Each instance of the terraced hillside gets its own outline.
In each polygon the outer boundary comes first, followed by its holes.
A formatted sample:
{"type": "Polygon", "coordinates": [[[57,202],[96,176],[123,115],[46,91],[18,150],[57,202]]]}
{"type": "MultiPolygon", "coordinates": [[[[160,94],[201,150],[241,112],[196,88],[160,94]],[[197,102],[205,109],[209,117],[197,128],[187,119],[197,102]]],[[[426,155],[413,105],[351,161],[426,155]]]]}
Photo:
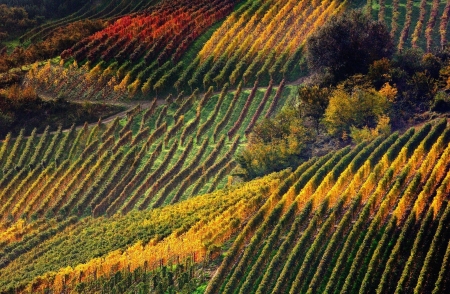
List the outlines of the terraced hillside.
{"type": "MultiPolygon", "coordinates": [[[[68,24],[81,20],[96,20],[100,19],[105,20],[113,20],[129,14],[140,12],[146,9],[148,9],[158,1],[151,0],[130,0],[126,1],[122,0],[113,0],[109,1],[97,1],[93,4],[92,1],[84,1],[85,3],[80,8],[80,9],[62,18],[61,18],[47,22],[27,32],[20,37],[20,41],[26,43],[30,43],[38,41],[45,38],[55,30],[68,24]]],[[[6,4],[12,5],[16,5],[21,3],[10,3],[6,0],[6,4]]]]}
{"type": "Polygon", "coordinates": [[[391,34],[396,42],[398,51],[412,47],[419,47],[428,52],[444,47],[448,41],[450,33],[448,27],[448,23],[450,15],[450,2],[442,0],[406,0],[402,1],[398,0],[375,0],[370,2],[369,8],[374,18],[385,22],[390,28],[391,34]]]}
{"type": "Polygon", "coordinates": [[[197,90],[188,97],[167,97],[165,104],[157,106],[157,99],[144,111],[137,107],[130,111],[125,119],[116,118],[111,122],[71,129],[65,132],[48,133],[38,134],[34,131],[27,138],[22,133],[16,138],[6,137],[0,146],[1,187],[0,196],[0,214],[2,223],[8,224],[20,219],[35,220],[45,217],[79,215],[111,216],[118,212],[125,214],[135,208],[140,210],[172,203],[223,186],[223,179],[235,166],[233,158],[236,151],[245,140],[244,133],[249,131],[254,123],[265,114],[270,115],[277,107],[293,97],[294,87],[257,88],[256,83],[254,89],[246,90],[241,88],[231,93],[225,86],[220,94],[213,94],[212,89],[200,96],[197,90]]]}
{"type": "Polygon", "coordinates": [[[236,239],[204,293],[329,293],[333,292],[354,293],[444,293],[450,285],[449,273],[450,235],[448,229],[450,210],[448,203],[450,188],[449,158],[450,154],[450,131],[445,120],[433,126],[428,124],[419,130],[411,129],[401,136],[394,134],[385,140],[378,139],[368,144],[359,145],[351,150],[347,148],[321,159],[309,169],[300,173],[294,172],[289,185],[285,186],[285,192],[263,206],[236,239]]]}
{"type": "MultiPolygon", "coordinates": [[[[450,105],[448,56],[441,54],[417,63],[422,72],[410,74],[388,57],[372,64],[368,75],[356,75],[335,86],[314,85],[298,88],[307,72],[304,51],[305,40],[331,17],[346,12],[349,6],[362,5],[374,18],[387,22],[399,52],[415,46],[431,52],[447,43],[450,1],[400,0],[359,1],[335,0],[223,0],[206,1],[98,0],[64,18],[49,22],[24,34],[19,41],[32,44],[72,22],[83,19],[100,20],[103,29],[81,40],[53,60],[21,66],[9,72],[18,80],[27,72],[17,88],[0,89],[3,105],[28,107],[26,97],[19,94],[22,89],[47,100],[113,103],[118,101],[131,107],[125,112],[97,123],[52,131],[22,130],[16,138],[9,134],[0,140],[0,293],[367,293],[446,293],[450,291],[450,127],[446,119],[432,121],[403,132],[391,133],[391,127],[410,125],[414,114],[434,107],[443,114],[450,105]],[[295,125],[268,126],[285,128],[310,137],[302,165],[247,182],[236,178],[237,154],[248,144],[251,132],[265,118],[271,118],[285,107],[281,121],[296,111],[295,125]],[[334,109],[346,116],[342,135],[330,133],[328,105],[333,103],[334,109]],[[344,107],[337,102],[358,97],[365,108],[353,111],[365,118],[356,126],[348,102],[344,107]],[[308,154],[326,154],[321,157],[307,158],[308,154]],[[338,144],[349,145],[336,151],[338,144]],[[350,145],[351,139],[363,143],[350,145]]],[[[301,149],[299,141],[284,142],[282,138],[254,151],[301,149]]],[[[0,111],[0,125],[9,117],[0,111]]]]}
{"type": "Polygon", "coordinates": [[[449,272],[450,236],[448,225],[450,210],[448,203],[450,190],[449,155],[450,130],[445,120],[416,129],[410,129],[402,135],[395,133],[386,139],[381,138],[310,160],[296,169],[256,180],[229,191],[225,190],[183,201],[176,205],[146,212],[134,212],[108,220],[88,218],[83,222],[72,224],[69,217],[57,226],[44,222],[13,227],[2,235],[11,237],[2,243],[2,278],[2,292],[14,285],[24,285],[15,290],[24,293],[43,291],[105,292],[109,293],[122,292],[132,289],[139,291],[175,291],[183,288],[192,290],[207,282],[205,293],[297,293],[310,292],[391,293],[395,292],[444,293],[450,286],[449,272]],[[215,258],[226,240],[234,240],[208,283],[209,272],[207,268],[210,258],[215,258]],[[13,236],[21,230],[26,237],[22,240],[14,240],[13,236]],[[13,245],[23,250],[8,251],[13,245]],[[81,246],[93,249],[80,252],[81,246]]]}
{"type": "Polygon", "coordinates": [[[278,84],[282,79],[295,80],[302,74],[298,64],[301,58],[303,45],[307,37],[331,16],[342,12],[346,7],[346,1],[242,1],[237,6],[237,1],[178,1],[176,7],[169,1],[162,1],[141,13],[133,14],[118,19],[105,29],[81,41],[61,54],[62,58],[67,61],[64,66],[56,66],[50,71],[43,68],[30,72],[28,79],[36,88],[67,97],[81,97],[86,100],[99,99],[116,99],[127,96],[144,98],[170,93],[175,95],[181,91],[192,93],[197,87],[206,91],[211,85],[220,90],[227,82],[235,88],[241,79],[245,85],[251,85],[256,81],[267,86],[271,78],[278,84]]]}

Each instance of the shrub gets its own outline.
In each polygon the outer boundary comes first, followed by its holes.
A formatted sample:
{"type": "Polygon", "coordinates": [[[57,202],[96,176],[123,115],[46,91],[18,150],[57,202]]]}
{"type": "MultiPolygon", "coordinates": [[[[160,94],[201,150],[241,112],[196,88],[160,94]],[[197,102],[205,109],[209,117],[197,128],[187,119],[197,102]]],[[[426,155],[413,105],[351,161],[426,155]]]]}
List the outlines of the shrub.
{"type": "Polygon", "coordinates": [[[450,111],[450,99],[449,95],[444,92],[438,92],[435,96],[433,102],[431,106],[431,110],[437,112],[444,113],[450,111]]]}
{"type": "Polygon", "coordinates": [[[354,142],[358,144],[364,141],[370,141],[381,135],[381,136],[386,137],[391,133],[391,128],[389,123],[390,121],[389,117],[385,116],[381,116],[378,120],[378,123],[376,127],[371,129],[366,126],[360,129],[352,126],[350,129],[350,135],[354,142]]]}
{"type": "Polygon", "coordinates": [[[304,160],[308,158],[307,145],[312,137],[309,129],[304,127],[299,113],[294,109],[283,109],[280,113],[273,118],[265,119],[256,125],[253,132],[249,136],[249,142],[245,148],[236,155],[236,162],[238,162],[243,170],[243,177],[249,179],[264,175],[274,171],[279,171],[288,167],[295,167],[304,160]]]}
{"type": "Polygon", "coordinates": [[[386,114],[389,107],[389,102],[385,96],[372,89],[356,88],[350,93],[339,86],[332,94],[327,108],[325,112],[324,122],[328,131],[332,135],[340,136],[345,133],[350,133],[350,129],[352,126],[357,128],[370,127],[375,127],[380,116],[386,114]]]}

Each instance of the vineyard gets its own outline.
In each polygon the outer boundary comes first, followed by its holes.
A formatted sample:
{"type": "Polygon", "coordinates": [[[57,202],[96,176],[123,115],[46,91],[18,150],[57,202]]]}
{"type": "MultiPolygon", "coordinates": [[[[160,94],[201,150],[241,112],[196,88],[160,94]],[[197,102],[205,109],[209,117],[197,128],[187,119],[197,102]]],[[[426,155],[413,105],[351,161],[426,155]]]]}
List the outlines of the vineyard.
{"type": "Polygon", "coordinates": [[[68,97],[78,97],[83,100],[116,99],[127,97],[138,97],[143,98],[171,93],[176,96],[181,92],[191,93],[197,88],[202,88],[205,92],[211,85],[220,90],[226,83],[235,86],[242,80],[245,85],[250,85],[260,80],[266,86],[272,78],[277,84],[283,79],[293,80],[299,77],[302,70],[299,66],[303,45],[309,35],[330,17],[343,11],[347,2],[333,1],[246,1],[233,11],[236,1],[215,1],[211,2],[199,1],[178,1],[176,6],[164,1],[141,13],[131,14],[118,19],[106,28],[79,42],[60,54],[63,60],[60,66],[35,67],[28,74],[27,79],[34,87],[68,97]],[[202,34],[211,35],[206,42],[199,38],[202,34]]]}
{"type": "MultiPolygon", "coordinates": [[[[77,11],[41,23],[15,39],[22,49],[0,48],[0,64],[9,70],[0,74],[0,128],[9,134],[0,139],[0,293],[339,293],[450,293],[450,122],[450,71],[448,51],[425,55],[421,61],[400,55],[412,48],[434,53],[447,47],[450,0],[378,0],[372,1],[320,0],[192,0],[100,0],[77,4],[77,11]],[[330,29],[329,23],[345,25],[326,39],[333,55],[358,37],[354,34],[371,35],[371,30],[356,31],[351,19],[378,29],[373,39],[390,39],[379,46],[377,40],[363,39],[356,47],[382,48],[399,54],[373,58],[353,73],[332,74],[347,64],[320,67],[311,64],[311,38],[320,28],[330,29]],[[42,102],[58,107],[68,101],[93,114],[91,102],[127,110],[83,125],[67,123],[59,127],[41,121],[30,127],[14,124],[15,111],[34,107],[51,118],[42,102]],[[20,55],[44,53],[47,44],[68,45],[54,58],[20,55]],[[76,40],[54,35],[73,28],[76,40]],[[69,25],[84,20],[98,23],[69,25]],[[363,10],[353,13],[349,10],[357,6],[363,10]],[[339,131],[329,131],[339,123],[339,131]]],[[[334,56],[318,56],[325,62],[334,56]]]]}
{"type": "MultiPolygon", "coordinates": [[[[260,79],[266,81],[273,79],[278,82],[283,78],[288,78],[301,57],[303,45],[307,37],[317,28],[324,24],[325,20],[333,15],[341,13],[346,6],[346,1],[294,1],[252,1],[247,3],[229,17],[224,23],[212,36],[200,51],[198,57],[198,63],[204,74],[198,76],[196,71],[193,77],[186,82],[193,84],[198,80],[206,86],[213,84],[220,85],[228,81],[232,86],[242,79],[244,84],[251,83],[260,79]]],[[[181,80],[181,84],[186,81],[181,80]]]]}
{"type": "Polygon", "coordinates": [[[252,90],[239,89],[233,93],[225,86],[220,94],[214,94],[211,90],[201,96],[196,92],[186,98],[173,99],[169,95],[165,104],[157,106],[156,100],[146,109],[141,110],[139,106],[129,111],[125,119],[118,118],[108,123],[98,122],[95,126],[73,127],[64,133],[61,129],[51,134],[47,129],[42,135],[34,131],[28,136],[24,136],[24,129],[15,140],[9,134],[0,146],[1,175],[0,212],[2,223],[11,223],[20,219],[34,220],[46,217],[76,215],[111,216],[118,212],[124,214],[135,208],[140,209],[155,208],[221,187],[226,181],[225,176],[236,166],[232,159],[252,121],[256,121],[265,114],[270,115],[274,108],[292,98],[291,92],[293,88],[281,86],[281,90],[258,88],[256,83],[252,90]],[[241,109],[248,115],[242,117],[241,109]]]}
{"type": "Polygon", "coordinates": [[[28,224],[21,222],[2,232],[2,292],[11,287],[21,293],[73,291],[77,292],[116,291],[122,292],[126,289],[147,290],[156,292],[160,289],[187,289],[191,291],[209,280],[208,265],[220,252],[221,245],[236,236],[217,270],[207,284],[205,293],[264,293],[271,292],[310,293],[335,291],[390,293],[394,292],[443,293],[450,287],[448,261],[450,254],[448,224],[450,213],[448,204],[450,189],[449,156],[450,131],[445,120],[426,125],[416,130],[412,128],[401,135],[395,133],[386,139],[379,138],[369,143],[362,143],[352,148],[348,147],[302,164],[294,171],[286,171],[246,183],[229,191],[222,190],[153,210],[117,215],[105,222],[103,218],[88,218],[78,223],[75,217],[67,217],[57,223],[39,221],[28,224]],[[79,252],[80,246],[93,249],[79,252]],[[11,285],[5,281],[17,281],[11,285]],[[41,244],[36,249],[33,244],[41,244]]]}
{"type": "Polygon", "coordinates": [[[150,0],[130,0],[126,1],[122,0],[114,0],[110,1],[98,1],[94,6],[89,0],[78,10],[63,18],[57,19],[36,27],[20,37],[20,41],[25,43],[38,41],[38,40],[43,39],[57,29],[71,23],[81,20],[95,20],[99,19],[108,20],[113,20],[129,14],[136,13],[148,9],[158,1],[150,0]]]}
{"type": "Polygon", "coordinates": [[[63,290],[74,291],[79,283],[87,283],[89,288],[98,286],[88,284],[95,278],[108,280],[116,275],[117,271],[149,272],[157,270],[164,266],[191,263],[208,263],[207,259],[217,256],[217,249],[243,226],[245,220],[258,210],[275,187],[287,174],[283,173],[278,175],[272,175],[260,180],[233,188],[231,193],[220,191],[200,196],[163,208],[139,212],[135,211],[123,216],[116,216],[108,220],[104,218],[88,218],[84,221],[74,224],[73,218],[67,218],[57,224],[43,222],[28,226],[18,226],[7,232],[2,232],[2,241],[1,288],[2,293],[9,288],[32,293],[41,292],[46,288],[51,287],[59,293],[63,290]],[[13,238],[20,230],[26,235],[25,239],[16,241],[7,237],[13,238]],[[13,250],[9,248],[17,248],[23,252],[13,250]],[[32,244],[39,244],[38,248],[32,244]]]}
{"type": "Polygon", "coordinates": [[[401,1],[397,0],[377,0],[373,1],[369,1],[368,8],[374,18],[385,22],[388,26],[399,51],[411,47],[415,48],[419,47],[428,52],[444,47],[447,43],[450,34],[448,28],[448,23],[450,15],[450,3],[446,1],[433,0],[433,1],[420,0],[416,1],[410,0],[401,1]]]}
{"type": "Polygon", "coordinates": [[[448,272],[449,241],[448,226],[450,211],[448,201],[450,177],[448,172],[450,131],[446,126],[447,122],[443,121],[432,126],[428,124],[418,131],[411,129],[401,136],[394,134],[385,140],[378,139],[368,144],[359,145],[352,149],[345,149],[322,158],[305,170],[303,166],[293,173],[283,185],[283,192],[265,204],[237,237],[208,286],[205,293],[269,293],[320,293],[324,292],[379,293],[432,293],[444,293],[450,284],[448,272]]]}

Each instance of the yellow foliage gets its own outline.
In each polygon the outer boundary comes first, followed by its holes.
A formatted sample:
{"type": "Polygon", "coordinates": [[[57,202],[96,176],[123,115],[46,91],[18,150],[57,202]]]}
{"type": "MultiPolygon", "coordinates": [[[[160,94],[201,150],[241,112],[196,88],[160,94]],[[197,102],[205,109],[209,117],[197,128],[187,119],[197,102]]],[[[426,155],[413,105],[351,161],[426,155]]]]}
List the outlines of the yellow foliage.
{"type": "Polygon", "coordinates": [[[235,12],[230,15],[223,24],[204,45],[199,54],[202,63],[210,56],[214,56],[215,61],[221,56],[234,54],[234,56],[241,56],[241,60],[249,64],[253,64],[259,60],[261,56],[267,56],[268,52],[276,52],[278,56],[284,52],[290,57],[315,29],[320,26],[333,14],[340,13],[346,1],[342,2],[329,0],[325,1],[303,1],[288,0],[277,2],[277,5],[271,5],[265,8],[265,5],[258,6],[257,11],[252,14],[249,13],[250,9],[246,10],[239,15],[235,12]]]}
{"type": "Polygon", "coordinates": [[[141,84],[141,80],[139,78],[137,79],[127,87],[130,97],[135,95],[137,92],[141,84]]]}
{"type": "Polygon", "coordinates": [[[96,66],[92,68],[86,76],[86,79],[89,81],[93,81],[97,79],[100,75],[103,69],[102,68],[102,62],[101,62],[96,65],[96,66]]]}
{"type": "Polygon", "coordinates": [[[196,215],[200,220],[190,227],[182,227],[174,231],[167,237],[156,236],[145,245],[141,240],[124,250],[115,250],[103,257],[92,259],[86,263],[60,269],[57,273],[51,273],[36,278],[32,284],[39,285],[52,285],[52,289],[59,294],[64,288],[69,292],[72,281],[85,281],[94,276],[111,276],[119,270],[126,269],[134,270],[147,264],[151,270],[159,265],[161,261],[165,264],[177,260],[181,262],[195,254],[195,262],[200,262],[205,258],[210,250],[216,250],[241,229],[243,224],[259,209],[279,185],[280,179],[275,175],[270,175],[261,179],[239,186],[228,192],[220,191],[180,203],[171,207],[161,209],[153,216],[143,221],[141,226],[152,226],[160,223],[171,222],[174,215],[185,210],[196,211],[196,215]],[[215,207],[216,203],[226,203],[225,210],[215,211],[204,207],[215,207]]]}
{"type": "MultiPolygon", "coordinates": [[[[339,135],[350,131],[351,127],[361,128],[374,123],[373,119],[384,115],[388,111],[389,103],[385,96],[381,95],[373,89],[366,89],[356,88],[352,93],[348,93],[343,87],[339,86],[332,94],[327,108],[325,112],[325,122],[328,132],[333,135],[339,135]]],[[[384,119],[382,123],[386,123],[384,119]]]]}
{"type": "Polygon", "coordinates": [[[81,70],[86,71],[88,71],[90,67],[90,62],[89,61],[85,63],[81,68],[81,70]]]}
{"type": "Polygon", "coordinates": [[[126,88],[130,81],[131,77],[132,76],[128,73],[122,80],[119,85],[114,86],[114,91],[117,92],[123,92],[127,89],[126,88]]]}
{"type": "Polygon", "coordinates": [[[381,89],[380,88],[379,93],[385,97],[390,102],[395,102],[395,99],[398,93],[398,91],[396,87],[394,86],[396,85],[392,86],[388,83],[385,83],[381,89]]]}
{"type": "Polygon", "coordinates": [[[141,90],[143,94],[147,94],[149,93],[151,89],[151,84],[149,79],[147,82],[145,82],[141,89],[141,90]]]}
{"type": "Polygon", "coordinates": [[[28,85],[22,88],[19,84],[15,84],[8,88],[6,90],[6,97],[13,103],[20,103],[32,101],[37,100],[38,96],[34,88],[28,85]]]}
{"type": "Polygon", "coordinates": [[[360,143],[364,141],[370,141],[381,135],[381,136],[386,137],[391,133],[391,128],[389,124],[391,119],[387,116],[383,115],[378,119],[377,127],[372,129],[371,129],[366,126],[361,129],[359,129],[353,126],[351,128],[351,136],[354,142],[356,143],[360,143]]]}

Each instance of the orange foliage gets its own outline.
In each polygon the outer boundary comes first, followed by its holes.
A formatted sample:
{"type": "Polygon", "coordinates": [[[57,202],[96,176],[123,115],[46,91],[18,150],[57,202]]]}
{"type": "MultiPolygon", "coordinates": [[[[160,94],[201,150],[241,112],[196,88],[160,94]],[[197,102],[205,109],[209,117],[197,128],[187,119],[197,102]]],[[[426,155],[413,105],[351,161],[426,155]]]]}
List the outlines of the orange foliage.
{"type": "Polygon", "coordinates": [[[37,278],[23,291],[39,291],[49,286],[56,292],[60,292],[70,286],[71,281],[85,281],[91,277],[110,276],[119,270],[128,269],[132,271],[138,267],[149,266],[150,270],[174,260],[181,262],[193,256],[196,262],[200,262],[210,254],[219,248],[228,240],[241,229],[246,220],[252,216],[261,206],[264,202],[263,200],[277,188],[279,183],[278,179],[265,178],[245,185],[225,195],[217,194],[201,196],[194,200],[174,206],[171,212],[181,209],[193,209],[189,206],[201,206],[202,197],[215,197],[219,202],[224,198],[229,198],[230,204],[226,210],[208,214],[190,228],[180,228],[162,240],[156,235],[148,244],[144,244],[140,241],[124,250],[116,250],[103,257],[95,258],[84,264],[60,269],[57,273],[51,273],[37,278]]]}
{"type": "Polygon", "coordinates": [[[12,68],[21,66],[27,64],[33,63],[37,61],[52,58],[61,53],[65,49],[73,45],[80,40],[90,35],[94,32],[104,27],[103,21],[99,20],[92,21],[90,20],[82,20],[84,21],[75,22],[63,27],[59,28],[41,42],[31,44],[28,48],[24,49],[22,47],[18,47],[10,54],[4,53],[0,55],[0,72],[6,71],[12,68]]]}

